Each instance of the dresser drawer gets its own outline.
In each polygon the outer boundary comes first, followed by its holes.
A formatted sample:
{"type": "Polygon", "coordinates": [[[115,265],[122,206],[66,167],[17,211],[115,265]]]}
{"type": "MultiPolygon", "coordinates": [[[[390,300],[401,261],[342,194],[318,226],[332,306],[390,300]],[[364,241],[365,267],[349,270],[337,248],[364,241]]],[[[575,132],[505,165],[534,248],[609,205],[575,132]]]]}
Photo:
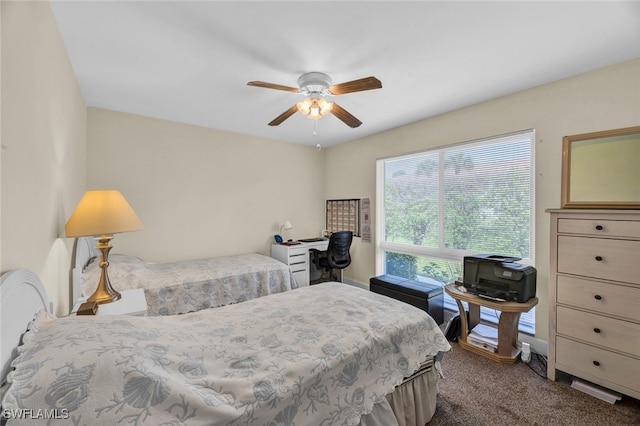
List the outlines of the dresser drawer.
{"type": "Polygon", "coordinates": [[[556,341],[556,367],[562,370],[591,381],[609,382],[614,383],[635,391],[640,391],[640,360],[604,350],[570,340],[559,336],[556,341]]]}
{"type": "Polygon", "coordinates": [[[640,221],[605,220],[591,219],[558,219],[558,233],[583,234],[598,236],[610,237],[614,236],[619,237],[631,237],[640,238],[640,221]]]}
{"type": "Polygon", "coordinates": [[[557,303],[590,310],[629,319],[630,320],[640,321],[640,287],[631,287],[560,275],[557,278],[557,303]]]}
{"type": "Polygon", "coordinates": [[[619,320],[559,306],[557,309],[557,333],[622,352],[640,355],[640,324],[619,320]]]}
{"type": "Polygon", "coordinates": [[[619,240],[599,238],[564,236],[558,236],[558,258],[557,262],[558,272],[611,280],[640,284],[640,241],[619,240]]]}

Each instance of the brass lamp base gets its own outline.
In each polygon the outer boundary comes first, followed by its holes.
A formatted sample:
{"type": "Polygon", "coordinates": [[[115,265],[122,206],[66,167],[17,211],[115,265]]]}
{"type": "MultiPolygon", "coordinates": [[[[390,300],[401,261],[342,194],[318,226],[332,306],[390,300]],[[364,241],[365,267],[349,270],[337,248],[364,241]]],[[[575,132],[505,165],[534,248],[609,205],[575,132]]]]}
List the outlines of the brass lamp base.
{"type": "Polygon", "coordinates": [[[111,286],[108,275],[107,270],[109,264],[108,261],[108,254],[112,247],[109,243],[113,237],[109,235],[103,235],[99,238],[97,238],[98,243],[95,247],[101,251],[101,261],[100,263],[101,273],[97,287],[93,294],[86,300],[89,302],[94,302],[100,304],[110,303],[118,300],[121,298],[121,294],[111,286]]]}

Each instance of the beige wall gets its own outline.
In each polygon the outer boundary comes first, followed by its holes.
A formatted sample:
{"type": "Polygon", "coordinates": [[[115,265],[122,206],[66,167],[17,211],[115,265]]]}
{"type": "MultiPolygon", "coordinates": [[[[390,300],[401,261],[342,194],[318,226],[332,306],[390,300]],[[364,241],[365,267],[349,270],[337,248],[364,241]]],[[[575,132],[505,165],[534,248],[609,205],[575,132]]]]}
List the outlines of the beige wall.
{"type": "Polygon", "coordinates": [[[30,269],[40,277],[46,289],[55,302],[57,314],[66,314],[69,310],[68,281],[72,241],[64,238],[64,223],[84,191],[86,180],[85,162],[86,150],[86,108],[50,7],[49,2],[12,2],[3,0],[0,4],[2,21],[1,68],[1,125],[2,156],[1,161],[1,181],[0,268],[3,272],[18,268],[30,269]]]}
{"type": "MultiPolygon", "coordinates": [[[[375,222],[375,159],[528,128],[536,128],[536,262],[540,303],[537,313],[537,336],[547,338],[548,222],[546,208],[559,207],[562,136],[640,124],[640,59],[500,98],[318,152],[315,148],[92,108],[87,112],[48,2],[0,2],[2,27],[1,64],[2,91],[1,116],[0,269],[29,268],[39,275],[57,304],[57,313],[68,312],[68,277],[71,241],[63,238],[63,225],[86,188],[117,188],[124,193],[147,227],[144,231],[116,236],[113,250],[141,255],[155,262],[256,251],[267,254],[271,239],[285,219],[295,226],[289,238],[316,236],[324,225],[324,198],[371,198],[375,222]]],[[[375,246],[355,239],[352,251],[354,261],[345,274],[347,278],[366,284],[375,273],[375,246]]]]}
{"type": "MultiPolygon", "coordinates": [[[[560,207],[562,136],[631,126],[640,124],[640,59],[632,61],[486,102],[328,149],[326,155],[325,198],[369,197],[375,207],[375,170],[377,158],[418,151],[434,147],[532,128],[536,129],[536,186],[535,253],[538,273],[537,292],[540,302],[536,312],[536,336],[546,340],[548,324],[548,306],[547,302],[549,249],[549,218],[544,209],[560,207]]],[[[369,278],[375,275],[375,244],[368,244],[356,239],[352,252],[354,258],[345,275],[359,282],[368,283],[369,278]]],[[[375,208],[371,219],[375,223],[375,208]]]]}
{"type": "Polygon", "coordinates": [[[113,251],[138,255],[150,261],[162,262],[252,252],[269,253],[274,234],[279,233],[280,226],[289,219],[295,228],[285,234],[289,238],[301,238],[319,235],[324,221],[323,183],[324,179],[324,151],[318,151],[313,147],[263,139],[229,132],[89,107],[88,114],[88,188],[119,189],[128,200],[145,225],[145,231],[116,235],[113,251]]]}

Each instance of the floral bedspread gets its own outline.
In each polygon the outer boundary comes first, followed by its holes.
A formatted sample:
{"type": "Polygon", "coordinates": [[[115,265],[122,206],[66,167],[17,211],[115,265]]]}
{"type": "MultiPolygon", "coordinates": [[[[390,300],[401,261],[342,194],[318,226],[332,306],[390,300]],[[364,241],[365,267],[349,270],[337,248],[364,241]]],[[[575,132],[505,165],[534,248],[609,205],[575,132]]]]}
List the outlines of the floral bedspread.
{"type": "Polygon", "coordinates": [[[59,415],[55,425],[141,424],[164,425],[353,425],[416,369],[423,360],[451,348],[433,319],[417,308],[381,295],[340,283],[324,283],[236,304],[177,316],[142,317],[126,316],[74,316],[59,318],[29,333],[9,376],[10,385],[2,402],[4,412],[15,413],[17,409],[48,410],[59,415]]]}
{"type": "MultiPolygon", "coordinates": [[[[170,263],[149,263],[137,257],[119,254],[110,254],[108,272],[111,284],[116,290],[144,289],[150,315],[170,315],[184,313],[241,302],[266,295],[290,290],[297,287],[294,279],[287,265],[272,258],[258,253],[227,256],[170,263]]],[[[87,296],[92,294],[99,280],[100,272],[99,261],[93,260],[82,273],[82,295],[87,296]]]]}

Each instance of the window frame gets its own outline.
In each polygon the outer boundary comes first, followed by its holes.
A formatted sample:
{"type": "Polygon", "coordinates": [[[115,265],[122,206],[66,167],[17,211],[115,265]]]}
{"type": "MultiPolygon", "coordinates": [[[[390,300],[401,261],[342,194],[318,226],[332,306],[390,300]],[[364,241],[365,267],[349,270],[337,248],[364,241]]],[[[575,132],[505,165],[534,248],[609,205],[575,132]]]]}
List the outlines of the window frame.
{"type": "MultiPolygon", "coordinates": [[[[535,129],[528,129],[520,131],[474,140],[440,146],[416,152],[379,158],[376,163],[376,224],[375,267],[376,275],[383,275],[386,270],[386,253],[390,252],[462,263],[464,256],[479,253],[476,251],[444,248],[444,169],[444,156],[449,151],[466,147],[473,148],[480,146],[503,142],[505,143],[526,137],[530,142],[529,175],[530,201],[529,205],[530,217],[530,237],[529,248],[530,256],[518,261],[530,265],[535,266],[535,129]],[[386,241],[385,226],[385,162],[412,158],[430,153],[437,153],[439,157],[438,172],[438,205],[438,247],[427,247],[386,241]]],[[[530,311],[522,315],[519,325],[519,331],[534,334],[535,328],[535,307],[530,311]]],[[[498,315],[492,310],[481,308],[481,315],[482,319],[489,322],[497,323],[498,315]]],[[[458,311],[455,301],[445,294],[445,307],[454,311],[458,311]]]]}

